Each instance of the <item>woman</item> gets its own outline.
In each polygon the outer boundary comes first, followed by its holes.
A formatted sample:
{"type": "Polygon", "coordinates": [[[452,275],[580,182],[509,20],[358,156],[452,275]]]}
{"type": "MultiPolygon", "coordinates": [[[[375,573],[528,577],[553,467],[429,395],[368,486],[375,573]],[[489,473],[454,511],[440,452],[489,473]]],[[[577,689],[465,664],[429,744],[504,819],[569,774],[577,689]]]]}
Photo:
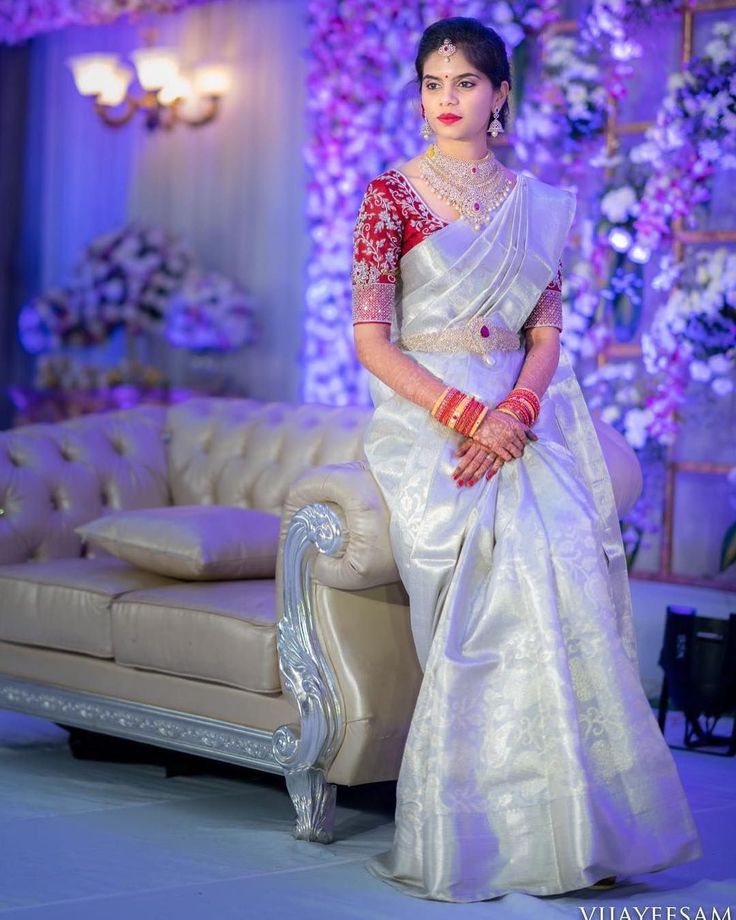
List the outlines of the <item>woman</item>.
{"type": "Polygon", "coordinates": [[[456,16],[432,24],[421,38],[416,60],[426,132],[437,138],[425,153],[377,177],[368,185],[356,225],[353,274],[355,348],[370,377],[375,411],[365,439],[366,456],[391,512],[391,545],[410,599],[412,631],[424,675],[405,748],[397,788],[396,829],[392,849],[368,861],[370,872],[413,896],[450,901],[476,901],[513,891],[548,896],[615,880],[611,877],[653,871],[700,856],[699,839],[672,759],[640,685],[627,572],[611,484],[587,407],[558,337],[561,327],[559,259],[574,215],[574,195],[504,168],[488,150],[487,135],[503,131],[510,85],[509,65],[502,40],[476,20],[456,16]]]}

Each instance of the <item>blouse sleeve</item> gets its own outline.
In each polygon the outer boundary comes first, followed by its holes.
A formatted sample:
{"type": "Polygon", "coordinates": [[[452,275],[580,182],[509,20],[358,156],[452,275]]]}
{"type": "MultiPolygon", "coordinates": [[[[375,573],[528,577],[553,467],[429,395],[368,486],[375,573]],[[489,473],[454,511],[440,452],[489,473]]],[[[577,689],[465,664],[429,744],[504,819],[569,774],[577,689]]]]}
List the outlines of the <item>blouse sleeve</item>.
{"type": "Polygon", "coordinates": [[[562,267],[561,262],[558,267],[556,278],[551,281],[543,292],[522,328],[526,329],[541,326],[554,326],[562,333],[562,303],[561,299],[562,281],[562,267]]]}
{"type": "Polygon", "coordinates": [[[355,225],[352,274],[352,301],[353,323],[391,323],[393,311],[397,272],[401,254],[403,228],[399,209],[389,190],[380,179],[374,179],[367,187],[355,225]]]}

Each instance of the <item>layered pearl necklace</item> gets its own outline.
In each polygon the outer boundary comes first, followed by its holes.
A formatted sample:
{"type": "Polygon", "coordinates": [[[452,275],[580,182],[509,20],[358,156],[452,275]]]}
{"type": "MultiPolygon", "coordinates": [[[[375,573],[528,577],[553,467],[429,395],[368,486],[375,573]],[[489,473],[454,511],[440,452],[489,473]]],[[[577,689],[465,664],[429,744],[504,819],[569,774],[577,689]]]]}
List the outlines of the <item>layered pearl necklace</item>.
{"type": "Polygon", "coordinates": [[[490,221],[492,214],[505,199],[514,186],[514,180],[490,151],[480,160],[470,161],[452,157],[443,152],[433,143],[419,162],[419,171],[421,176],[441,199],[455,208],[477,230],[490,221]]]}

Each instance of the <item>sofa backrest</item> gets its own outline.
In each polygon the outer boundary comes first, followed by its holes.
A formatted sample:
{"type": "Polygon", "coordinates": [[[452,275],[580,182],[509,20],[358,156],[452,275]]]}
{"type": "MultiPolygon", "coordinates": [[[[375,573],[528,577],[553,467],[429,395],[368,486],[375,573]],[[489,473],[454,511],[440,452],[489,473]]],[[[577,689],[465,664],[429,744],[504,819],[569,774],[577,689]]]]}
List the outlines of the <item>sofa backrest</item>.
{"type": "Polygon", "coordinates": [[[163,435],[166,411],[163,407],[145,406],[134,409],[86,416],[55,424],[36,425],[0,432],[0,564],[81,555],[82,543],[73,528],[101,516],[106,510],[160,506],[170,503],[166,472],[166,453],[163,435]]]}
{"type": "Polygon", "coordinates": [[[169,464],[169,480],[173,504],[207,503],[235,505],[281,514],[289,487],[307,468],[364,458],[363,434],[372,410],[362,407],[330,407],[316,404],[294,405],[283,403],[265,403],[243,398],[204,398],[191,400],[169,408],[166,424],[169,464]]]}
{"type": "Polygon", "coordinates": [[[364,458],[362,436],[371,413],[368,408],[266,403],[240,398],[198,398],[170,407],[144,406],[129,410],[90,415],[55,424],[31,426],[0,432],[0,564],[81,555],[82,542],[73,529],[110,511],[176,504],[228,504],[281,514],[290,485],[308,468],[364,458]]]}

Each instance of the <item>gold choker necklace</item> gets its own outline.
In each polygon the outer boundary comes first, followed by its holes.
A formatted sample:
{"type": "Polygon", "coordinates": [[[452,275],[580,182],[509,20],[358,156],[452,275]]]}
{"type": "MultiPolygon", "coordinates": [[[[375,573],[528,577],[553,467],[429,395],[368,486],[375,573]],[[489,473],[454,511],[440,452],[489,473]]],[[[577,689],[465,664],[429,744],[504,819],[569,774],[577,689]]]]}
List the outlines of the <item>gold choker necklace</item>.
{"type": "Polygon", "coordinates": [[[490,221],[492,214],[505,199],[514,186],[513,179],[490,151],[478,161],[461,160],[444,153],[433,143],[419,162],[420,175],[443,201],[451,205],[477,230],[490,221]]]}

